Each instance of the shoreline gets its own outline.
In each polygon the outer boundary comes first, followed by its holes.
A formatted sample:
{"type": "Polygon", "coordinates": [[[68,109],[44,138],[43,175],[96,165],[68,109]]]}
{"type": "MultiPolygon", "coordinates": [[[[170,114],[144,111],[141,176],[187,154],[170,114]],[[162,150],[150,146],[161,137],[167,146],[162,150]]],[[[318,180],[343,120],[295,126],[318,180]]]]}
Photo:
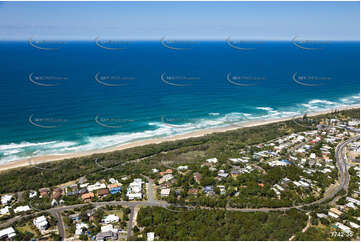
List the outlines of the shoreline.
{"type": "MultiPolygon", "coordinates": [[[[292,119],[302,117],[301,115],[296,116],[281,118],[262,120],[254,120],[243,123],[242,124],[232,125],[226,127],[210,128],[194,131],[187,133],[168,137],[154,138],[146,140],[135,141],[130,143],[115,146],[91,151],[79,152],[68,154],[50,155],[46,155],[30,158],[12,161],[4,164],[0,164],[0,172],[5,171],[11,169],[33,165],[55,161],[73,158],[77,158],[86,156],[90,156],[94,154],[106,153],[116,151],[152,144],[158,144],[164,142],[174,141],[179,140],[204,136],[210,134],[224,132],[244,128],[265,125],[280,122],[292,120],[292,119]]],[[[336,109],[339,111],[348,110],[357,108],[361,108],[359,104],[355,104],[348,107],[343,107],[330,109],[308,113],[307,116],[309,117],[321,115],[329,113],[336,109]]]]}

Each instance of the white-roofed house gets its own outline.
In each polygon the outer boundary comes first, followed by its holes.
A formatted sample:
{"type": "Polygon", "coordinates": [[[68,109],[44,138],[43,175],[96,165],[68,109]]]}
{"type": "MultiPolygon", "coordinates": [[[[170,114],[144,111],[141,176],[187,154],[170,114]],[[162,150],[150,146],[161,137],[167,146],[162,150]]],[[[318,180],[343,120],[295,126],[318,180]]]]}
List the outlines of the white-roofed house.
{"type": "Polygon", "coordinates": [[[1,198],[1,201],[2,205],[6,205],[6,204],[10,203],[13,198],[13,195],[9,194],[5,194],[7,195],[3,195],[1,198]]]}
{"type": "Polygon", "coordinates": [[[164,188],[166,189],[161,189],[161,196],[164,197],[168,197],[170,193],[170,189],[168,188],[164,188]]]}
{"type": "Polygon", "coordinates": [[[86,229],[88,229],[88,225],[82,222],[77,224],[76,223],[76,228],[75,235],[80,235],[84,233],[82,232],[86,229]]]}
{"type": "Polygon", "coordinates": [[[119,222],[119,217],[114,214],[109,214],[111,215],[107,215],[103,220],[104,221],[102,222],[106,224],[119,222]]]}
{"type": "Polygon", "coordinates": [[[147,235],[147,241],[153,241],[155,236],[155,233],[153,232],[148,232],[147,235]]]}
{"type": "Polygon", "coordinates": [[[216,158],[212,158],[205,160],[209,163],[214,163],[214,164],[218,162],[218,159],[216,158]]]}
{"type": "Polygon", "coordinates": [[[49,225],[47,220],[45,216],[42,216],[38,217],[33,220],[33,224],[41,231],[45,230],[47,229],[49,225]]]}
{"type": "Polygon", "coordinates": [[[32,209],[27,205],[24,206],[19,206],[14,209],[14,212],[17,213],[29,211],[32,209]]]}
{"type": "Polygon", "coordinates": [[[8,227],[8,228],[0,230],[0,239],[3,240],[7,239],[11,239],[16,236],[16,232],[15,231],[12,227],[8,227]]]}

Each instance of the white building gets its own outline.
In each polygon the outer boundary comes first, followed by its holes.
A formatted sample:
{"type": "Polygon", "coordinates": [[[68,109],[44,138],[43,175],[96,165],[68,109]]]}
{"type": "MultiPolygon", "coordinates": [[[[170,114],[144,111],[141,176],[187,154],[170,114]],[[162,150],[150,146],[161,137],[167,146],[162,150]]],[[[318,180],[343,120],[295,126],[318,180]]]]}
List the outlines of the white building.
{"type": "Polygon", "coordinates": [[[353,228],[358,229],[361,227],[357,224],[352,222],[350,222],[350,226],[353,228]]]}
{"type": "Polygon", "coordinates": [[[147,235],[147,241],[153,241],[155,236],[154,232],[148,232],[147,235]]]}
{"type": "Polygon", "coordinates": [[[209,163],[214,163],[214,164],[218,162],[218,159],[216,158],[212,158],[205,160],[209,163]]]}
{"type": "Polygon", "coordinates": [[[327,215],[322,213],[317,213],[317,217],[320,218],[327,218],[327,215]]]}
{"type": "Polygon", "coordinates": [[[0,215],[4,215],[10,213],[9,208],[11,207],[7,206],[1,209],[0,210],[0,215]]]}
{"type": "Polygon", "coordinates": [[[29,196],[29,198],[32,198],[37,197],[37,191],[30,191],[29,196]]]}
{"type": "Polygon", "coordinates": [[[186,166],[180,166],[176,169],[179,170],[187,170],[188,168],[188,166],[184,165],[186,166]]]}
{"type": "Polygon", "coordinates": [[[338,222],[336,222],[335,225],[335,227],[339,228],[341,230],[346,233],[351,233],[351,229],[347,226],[345,226],[345,225],[338,222]]]}
{"type": "Polygon", "coordinates": [[[8,227],[8,228],[1,230],[0,231],[0,239],[7,239],[5,238],[11,239],[16,236],[16,232],[15,231],[12,227],[8,227]]]}
{"type": "Polygon", "coordinates": [[[10,203],[13,198],[13,195],[9,194],[11,195],[7,194],[9,195],[4,195],[1,197],[1,201],[2,205],[6,205],[6,204],[10,203]]]}
{"type": "Polygon", "coordinates": [[[346,197],[346,201],[354,203],[358,205],[359,207],[360,205],[360,201],[350,197],[346,197]]]}
{"type": "Polygon", "coordinates": [[[164,189],[161,189],[161,195],[162,197],[166,197],[169,196],[170,192],[170,189],[168,188],[164,189]]]}
{"type": "Polygon", "coordinates": [[[83,233],[83,229],[88,229],[88,225],[82,222],[83,223],[80,223],[76,224],[76,228],[75,235],[81,235],[83,233]]]}
{"type": "Polygon", "coordinates": [[[41,216],[36,218],[33,220],[33,223],[40,231],[45,230],[48,228],[48,224],[49,225],[47,220],[45,216],[41,216]]]}
{"type": "Polygon", "coordinates": [[[358,208],[351,202],[350,202],[346,204],[346,207],[354,209],[358,208]]]}
{"type": "Polygon", "coordinates": [[[107,224],[119,222],[119,217],[114,214],[109,214],[111,215],[107,215],[103,220],[103,223],[107,224]]]}
{"type": "Polygon", "coordinates": [[[166,174],[168,175],[164,175],[162,178],[163,182],[167,182],[173,179],[175,177],[171,174],[166,174]]]}
{"type": "Polygon", "coordinates": [[[113,225],[112,224],[108,224],[108,225],[101,226],[101,231],[102,233],[112,231],[110,232],[117,233],[118,231],[118,230],[113,228],[113,225]]]}
{"type": "Polygon", "coordinates": [[[334,213],[329,211],[328,214],[329,216],[336,219],[340,217],[338,215],[334,213]]]}
{"type": "Polygon", "coordinates": [[[111,184],[117,184],[120,182],[114,178],[110,178],[109,181],[111,184]]]}
{"type": "Polygon", "coordinates": [[[15,211],[13,212],[17,213],[29,211],[32,209],[27,205],[25,206],[19,206],[13,210],[15,211]]]}
{"type": "Polygon", "coordinates": [[[107,186],[103,183],[96,182],[95,184],[87,186],[87,190],[90,192],[101,189],[105,189],[106,187],[107,186]]]}
{"type": "Polygon", "coordinates": [[[142,197],[142,183],[143,183],[141,179],[133,179],[135,180],[131,183],[130,183],[128,187],[126,196],[131,200],[137,199],[141,199],[142,197]]]}

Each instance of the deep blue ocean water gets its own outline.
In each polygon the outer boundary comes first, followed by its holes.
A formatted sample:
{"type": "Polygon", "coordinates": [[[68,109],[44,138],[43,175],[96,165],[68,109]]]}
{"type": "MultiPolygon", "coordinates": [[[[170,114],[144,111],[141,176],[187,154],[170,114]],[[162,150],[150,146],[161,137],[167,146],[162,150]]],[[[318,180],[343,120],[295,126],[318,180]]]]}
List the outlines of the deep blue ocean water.
{"type": "Polygon", "coordinates": [[[149,42],[107,43],[110,49],[101,48],[92,42],[36,43],[38,46],[57,49],[39,49],[26,42],[0,42],[0,163],[47,154],[58,154],[99,149],[140,140],[174,135],[212,127],[224,126],[255,119],[266,119],[292,116],[309,112],[360,103],[360,55],[359,42],[339,42],[321,43],[319,49],[302,49],[289,42],[276,42],[248,43],[253,49],[242,50],[230,47],[226,42],[199,42],[178,44],[177,49],[166,48],[158,41],[149,42]],[[125,49],[114,49],[121,46],[125,49]]]}

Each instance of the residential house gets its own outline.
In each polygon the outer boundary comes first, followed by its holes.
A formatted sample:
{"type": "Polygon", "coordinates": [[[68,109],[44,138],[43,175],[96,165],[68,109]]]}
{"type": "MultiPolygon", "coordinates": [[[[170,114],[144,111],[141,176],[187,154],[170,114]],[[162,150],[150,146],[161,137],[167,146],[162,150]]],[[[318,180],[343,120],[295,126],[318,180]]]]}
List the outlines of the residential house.
{"type": "Polygon", "coordinates": [[[160,175],[163,176],[167,174],[172,174],[173,172],[173,170],[171,169],[167,169],[166,171],[160,172],[160,175]]]}
{"type": "Polygon", "coordinates": [[[47,197],[49,195],[50,189],[46,188],[41,188],[40,190],[39,188],[39,192],[41,199],[43,197],[47,197]]]}
{"type": "Polygon", "coordinates": [[[5,195],[4,194],[1,198],[1,201],[2,205],[5,205],[11,202],[13,198],[13,195],[9,194],[5,195]]]}
{"type": "Polygon", "coordinates": [[[161,189],[161,197],[165,197],[169,196],[170,192],[170,189],[168,188],[164,189],[161,189]]]}
{"type": "Polygon", "coordinates": [[[100,199],[101,198],[109,194],[109,190],[105,188],[104,189],[100,189],[97,191],[97,195],[100,199]]]}
{"type": "Polygon", "coordinates": [[[107,186],[103,183],[97,182],[95,184],[87,186],[87,190],[90,192],[91,192],[101,189],[105,189],[106,187],[107,186]]]}
{"type": "Polygon", "coordinates": [[[107,215],[103,220],[103,223],[107,224],[119,222],[119,217],[114,214],[109,214],[111,215],[107,215]]]}
{"type": "Polygon", "coordinates": [[[199,185],[202,177],[200,173],[198,172],[197,172],[193,174],[194,179],[199,185]]]}
{"type": "Polygon", "coordinates": [[[108,232],[101,232],[96,235],[96,241],[102,241],[111,240],[115,241],[113,240],[118,240],[118,234],[111,231],[106,231],[108,232]]]}
{"type": "Polygon", "coordinates": [[[0,240],[12,240],[16,235],[16,233],[14,229],[12,228],[14,227],[8,227],[8,228],[0,230],[0,240]]]}
{"type": "Polygon", "coordinates": [[[8,206],[3,207],[5,208],[0,209],[0,215],[3,215],[10,214],[9,208],[11,207],[8,206]]]}
{"type": "Polygon", "coordinates": [[[84,233],[83,231],[87,230],[88,229],[88,225],[82,222],[77,224],[76,223],[76,228],[75,235],[79,235],[78,236],[84,233]]]}
{"type": "Polygon", "coordinates": [[[210,196],[214,195],[214,193],[213,186],[207,186],[203,187],[203,192],[208,195],[210,196]]]}
{"type": "Polygon", "coordinates": [[[148,232],[147,235],[147,241],[153,241],[155,236],[155,233],[153,232],[148,232]]]}
{"type": "Polygon", "coordinates": [[[188,194],[195,196],[197,196],[198,192],[198,189],[193,188],[188,190],[188,194]]]}
{"type": "Polygon", "coordinates": [[[218,162],[218,159],[216,158],[211,158],[206,160],[207,163],[211,163],[214,164],[218,162]]]}
{"type": "Polygon", "coordinates": [[[118,183],[113,183],[115,184],[110,184],[109,183],[108,188],[111,194],[113,194],[120,193],[122,190],[122,184],[118,183]]]}
{"type": "Polygon", "coordinates": [[[59,199],[61,197],[62,193],[63,192],[61,188],[55,188],[53,191],[52,197],[55,199],[59,199]]]}
{"type": "Polygon", "coordinates": [[[33,224],[37,227],[39,231],[42,231],[47,229],[49,225],[47,220],[45,216],[41,216],[39,217],[38,217],[33,220],[33,224]]]}
{"type": "Polygon", "coordinates": [[[19,206],[14,209],[14,212],[17,213],[29,211],[32,209],[27,205],[25,206],[19,206]]]}
{"type": "Polygon", "coordinates": [[[143,181],[140,179],[133,179],[135,180],[131,183],[130,183],[128,187],[126,196],[131,200],[137,199],[141,199],[142,197],[142,185],[143,181]]]}
{"type": "Polygon", "coordinates": [[[93,192],[89,192],[89,193],[82,194],[82,195],[81,197],[84,202],[90,202],[92,198],[96,197],[95,196],[93,192]]]}

